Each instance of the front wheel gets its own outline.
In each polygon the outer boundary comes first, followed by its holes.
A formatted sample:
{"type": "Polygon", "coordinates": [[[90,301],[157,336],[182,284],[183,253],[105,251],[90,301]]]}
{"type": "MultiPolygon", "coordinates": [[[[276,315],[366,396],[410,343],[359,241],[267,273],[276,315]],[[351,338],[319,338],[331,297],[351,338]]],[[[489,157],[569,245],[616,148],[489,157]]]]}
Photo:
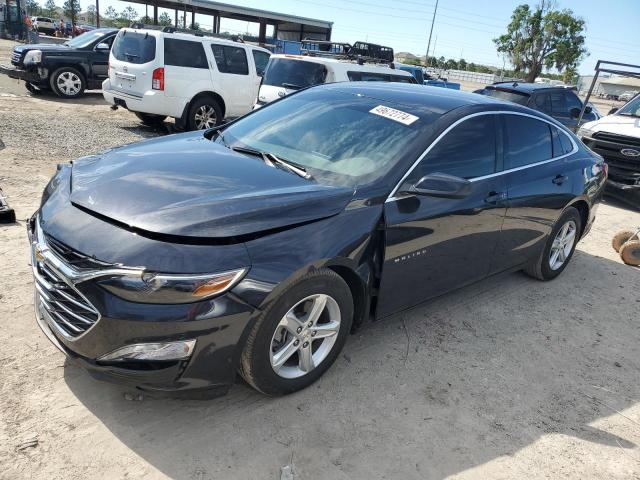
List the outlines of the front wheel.
{"type": "Polygon", "coordinates": [[[273,302],[266,309],[257,320],[248,337],[241,356],[240,373],[247,382],[256,389],[268,395],[280,395],[295,392],[312,384],[333,364],[343,347],[351,327],[353,315],[353,301],[349,287],[341,277],[331,270],[322,269],[307,274],[286,290],[273,302]]]}
{"type": "Polygon", "coordinates": [[[540,280],[550,280],[557,277],[566,267],[570,261],[573,255],[582,230],[581,217],[578,211],[572,207],[568,207],[556,222],[547,240],[547,242],[540,256],[523,271],[529,275],[540,280]]]}
{"type": "Polygon", "coordinates": [[[86,87],[86,83],[83,75],[79,71],[74,68],[68,67],[63,67],[58,69],[51,75],[50,82],[53,91],[59,96],[63,98],[76,98],[82,95],[86,87]]]}

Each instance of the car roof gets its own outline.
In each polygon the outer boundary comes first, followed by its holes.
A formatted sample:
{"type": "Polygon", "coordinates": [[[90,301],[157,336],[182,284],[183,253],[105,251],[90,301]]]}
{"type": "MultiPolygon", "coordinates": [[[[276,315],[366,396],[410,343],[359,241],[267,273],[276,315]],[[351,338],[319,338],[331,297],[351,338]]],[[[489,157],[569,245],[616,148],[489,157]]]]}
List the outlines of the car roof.
{"type": "Polygon", "coordinates": [[[191,41],[207,41],[237,46],[241,47],[245,46],[266,52],[271,53],[269,50],[259,46],[248,43],[237,42],[229,39],[178,32],[167,32],[155,29],[147,29],[123,28],[122,30],[138,33],[147,33],[150,35],[157,37],[165,37],[191,41]]]}
{"type": "Polygon", "coordinates": [[[333,70],[350,71],[357,71],[394,74],[400,76],[411,77],[410,73],[406,71],[397,69],[393,69],[387,64],[366,64],[361,65],[353,61],[341,59],[322,57],[318,57],[306,55],[278,54],[273,54],[270,58],[279,59],[286,59],[294,61],[304,61],[314,63],[322,64],[329,67],[333,70]]]}
{"type": "Polygon", "coordinates": [[[455,90],[416,84],[377,82],[337,82],[318,86],[313,88],[332,90],[374,98],[391,103],[409,107],[409,112],[413,109],[420,110],[426,109],[443,113],[462,107],[478,106],[480,110],[488,110],[492,109],[519,111],[532,114],[532,110],[513,103],[481,95],[455,90]]]}
{"type": "Polygon", "coordinates": [[[531,94],[536,91],[543,90],[550,90],[554,89],[559,90],[568,90],[572,88],[570,86],[566,86],[552,85],[545,83],[537,83],[515,82],[500,82],[492,84],[484,88],[495,88],[508,89],[514,91],[531,94]]]}

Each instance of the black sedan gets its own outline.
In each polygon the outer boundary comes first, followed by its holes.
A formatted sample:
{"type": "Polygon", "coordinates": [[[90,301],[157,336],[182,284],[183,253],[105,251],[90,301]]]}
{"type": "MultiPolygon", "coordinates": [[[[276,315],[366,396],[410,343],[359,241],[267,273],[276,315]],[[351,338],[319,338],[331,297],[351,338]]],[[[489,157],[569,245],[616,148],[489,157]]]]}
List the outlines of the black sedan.
{"type": "Polygon", "coordinates": [[[118,29],[105,28],[92,30],[62,44],[39,44],[19,45],[14,48],[11,59],[11,66],[0,65],[0,72],[17,79],[24,80],[27,89],[33,93],[52,90],[59,96],[65,98],[75,98],[81,96],[86,89],[92,89],[101,88],[101,84],[108,76],[108,65],[110,49],[118,29]]]}
{"type": "Polygon", "coordinates": [[[567,267],[579,239],[590,230],[606,179],[606,165],[561,124],[539,112],[481,96],[415,85],[330,84],[295,93],[218,129],[175,135],[122,147],[61,166],[43,193],[42,205],[29,222],[38,323],[49,340],[99,378],[157,391],[209,390],[219,395],[232,386],[237,371],[258,391],[274,395],[297,391],[318,379],[336,359],[350,332],[369,320],[378,320],[498,272],[521,269],[540,280],[553,280],[567,267]]]}

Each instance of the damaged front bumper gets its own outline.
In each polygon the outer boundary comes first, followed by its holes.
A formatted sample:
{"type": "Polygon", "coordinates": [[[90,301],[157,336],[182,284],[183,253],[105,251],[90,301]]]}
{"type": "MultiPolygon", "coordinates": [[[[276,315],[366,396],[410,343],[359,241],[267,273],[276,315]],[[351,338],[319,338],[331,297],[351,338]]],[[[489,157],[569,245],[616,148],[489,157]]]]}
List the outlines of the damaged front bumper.
{"type": "Polygon", "coordinates": [[[33,66],[34,67],[21,68],[9,65],[0,64],[0,74],[3,74],[15,79],[22,80],[29,83],[37,84],[46,82],[48,77],[48,68],[33,66]]]}

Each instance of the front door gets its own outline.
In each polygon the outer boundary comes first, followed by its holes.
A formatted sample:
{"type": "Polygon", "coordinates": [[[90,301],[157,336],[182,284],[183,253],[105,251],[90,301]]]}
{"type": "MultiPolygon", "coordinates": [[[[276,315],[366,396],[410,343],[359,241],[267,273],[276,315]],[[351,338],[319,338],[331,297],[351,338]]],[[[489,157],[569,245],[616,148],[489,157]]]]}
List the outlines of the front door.
{"type": "Polygon", "coordinates": [[[386,243],[377,315],[382,317],[415,305],[423,301],[480,279],[489,274],[493,254],[499,238],[505,211],[506,189],[502,175],[494,175],[500,168],[500,160],[496,114],[482,114],[467,119],[455,127],[442,138],[408,176],[402,185],[412,185],[425,175],[438,172],[465,178],[471,181],[471,193],[463,199],[452,199],[402,194],[402,187],[385,203],[386,243]]]}
{"type": "Polygon", "coordinates": [[[93,78],[91,79],[96,83],[100,83],[108,77],[108,69],[110,50],[115,37],[115,35],[102,39],[102,40],[95,46],[91,55],[92,73],[93,78]],[[104,48],[103,44],[107,45],[110,48],[104,48]],[[97,48],[99,44],[102,48],[97,48]]]}

